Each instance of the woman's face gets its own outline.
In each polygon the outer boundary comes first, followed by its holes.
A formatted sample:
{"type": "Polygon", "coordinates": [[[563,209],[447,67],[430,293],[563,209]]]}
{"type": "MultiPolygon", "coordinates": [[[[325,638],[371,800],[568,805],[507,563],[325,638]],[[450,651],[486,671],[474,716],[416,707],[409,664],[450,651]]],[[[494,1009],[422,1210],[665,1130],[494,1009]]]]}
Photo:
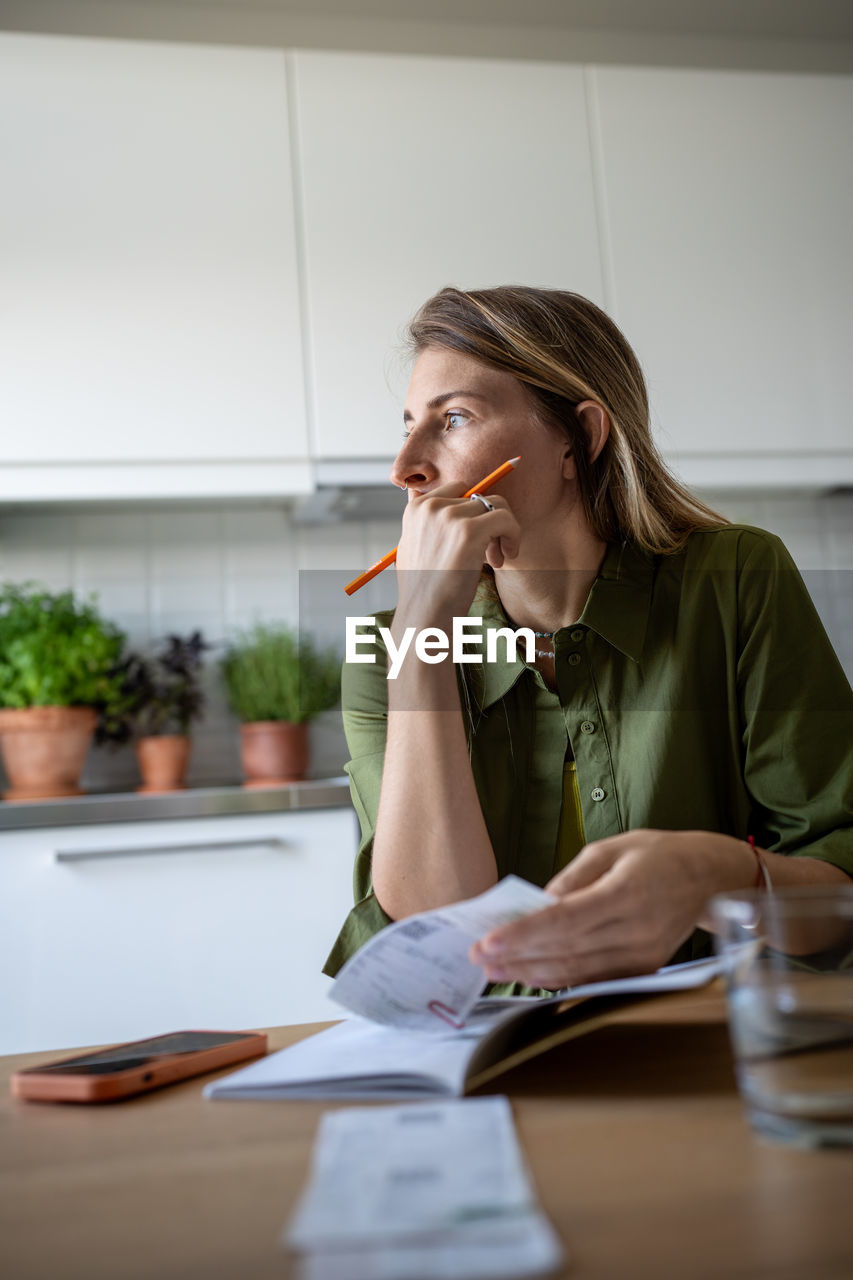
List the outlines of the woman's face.
{"type": "Polygon", "coordinates": [[[409,490],[409,499],[451,482],[470,488],[507,460],[519,455],[523,458],[518,468],[495,487],[495,491],[506,497],[523,527],[543,516],[576,490],[568,439],[558,428],[543,424],[536,418],[530,393],[516,378],[466,355],[436,347],[424,349],[414,365],[404,409],[404,441],[391,472],[391,481],[409,490]]]}

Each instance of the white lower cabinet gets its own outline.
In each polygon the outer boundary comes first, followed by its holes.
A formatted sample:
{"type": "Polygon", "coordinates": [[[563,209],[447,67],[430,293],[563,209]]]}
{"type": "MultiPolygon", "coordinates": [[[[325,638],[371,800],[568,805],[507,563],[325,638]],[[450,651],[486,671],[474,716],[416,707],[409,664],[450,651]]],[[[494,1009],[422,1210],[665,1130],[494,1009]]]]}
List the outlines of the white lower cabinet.
{"type": "Polygon", "coordinates": [[[239,1029],[335,1018],[336,1012],[325,996],[330,981],[320,970],[352,901],[352,869],[357,835],[354,811],[344,808],[290,813],[52,828],[0,833],[0,1053],[56,1049],[142,1037],[178,1029],[239,1029]]]}

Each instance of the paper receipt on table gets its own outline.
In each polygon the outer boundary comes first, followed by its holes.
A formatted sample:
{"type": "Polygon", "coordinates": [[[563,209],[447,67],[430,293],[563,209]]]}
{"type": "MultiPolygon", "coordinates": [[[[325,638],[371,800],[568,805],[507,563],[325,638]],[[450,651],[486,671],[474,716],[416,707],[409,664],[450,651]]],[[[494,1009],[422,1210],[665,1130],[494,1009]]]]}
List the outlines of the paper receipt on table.
{"type": "Polygon", "coordinates": [[[283,1240],[304,1255],[300,1274],[308,1280],[364,1280],[442,1277],[465,1280],[469,1277],[512,1278],[552,1271],[562,1260],[562,1245],[540,1208],[515,1132],[510,1106],[504,1096],[448,1102],[411,1104],[382,1108],[350,1108],[323,1115],[315,1144],[310,1180],[283,1240]]]}
{"type": "Polygon", "coordinates": [[[343,966],[328,995],[347,1010],[378,1023],[409,1029],[446,1032],[463,1026],[485,983],[482,970],[467,959],[470,946],[490,930],[554,904],[554,897],[532,884],[511,874],[477,897],[412,916],[390,925],[372,938],[343,966]]]}

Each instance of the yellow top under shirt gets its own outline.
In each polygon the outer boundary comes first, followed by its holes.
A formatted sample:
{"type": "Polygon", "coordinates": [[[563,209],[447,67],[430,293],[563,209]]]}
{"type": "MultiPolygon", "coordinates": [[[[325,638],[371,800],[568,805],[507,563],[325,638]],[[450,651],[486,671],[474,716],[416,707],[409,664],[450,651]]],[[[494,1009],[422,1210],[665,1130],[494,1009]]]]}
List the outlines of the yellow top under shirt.
{"type": "Polygon", "coordinates": [[[565,867],[586,843],[581,802],[574,759],[566,758],[563,770],[563,793],[556,847],[555,872],[565,867]]]}
{"type": "Polygon", "coordinates": [[[528,777],[526,804],[532,823],[541,823],[541,816],[553,807],[555,768],[558,761],[563,760],[560,810],[554,836],[553,855],[549,866],[542,865],[535,875],[527,874],[533,882],[543,884],[570,862],[586,842],[583,814],[573,748],[569,731],[570,719],[563,710],[557,693],[547,686],[541,673],[530,664],[528,671],[533,684],[536,730],[533,747],[533,766],[528,777]]]}

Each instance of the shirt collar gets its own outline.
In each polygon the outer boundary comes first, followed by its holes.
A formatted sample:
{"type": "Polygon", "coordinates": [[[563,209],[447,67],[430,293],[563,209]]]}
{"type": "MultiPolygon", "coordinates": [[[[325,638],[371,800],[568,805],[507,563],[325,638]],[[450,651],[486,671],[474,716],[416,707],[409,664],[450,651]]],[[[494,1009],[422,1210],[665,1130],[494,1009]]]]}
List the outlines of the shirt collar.
{"type": "MultiPolygon", "coordinates": [[[[586,626],[634,662],[638,662],[641,655],[649,616],[656,561],[654,555],[627,543],[609,544],[600,569],[577,625],[586,626]]],[[[482,710],[503,698],[528,667],[519,656],[491,663],[472,663],[466,667],[482,710]]],[[[485,576],[478,587],[469,614],[483,618],[483,631],[510,626],[490,578],[485,576]]],[[[499,659],[505,652],[505,641],[498,642],[499,659]]]]}
{"type": "Polygon", "coordinates": [[[626,542],[619,544],[610,544],[579,621],[635,662],[640,660],[650,611],[652,590],[656,568],[656,556],[626,542]]]}

